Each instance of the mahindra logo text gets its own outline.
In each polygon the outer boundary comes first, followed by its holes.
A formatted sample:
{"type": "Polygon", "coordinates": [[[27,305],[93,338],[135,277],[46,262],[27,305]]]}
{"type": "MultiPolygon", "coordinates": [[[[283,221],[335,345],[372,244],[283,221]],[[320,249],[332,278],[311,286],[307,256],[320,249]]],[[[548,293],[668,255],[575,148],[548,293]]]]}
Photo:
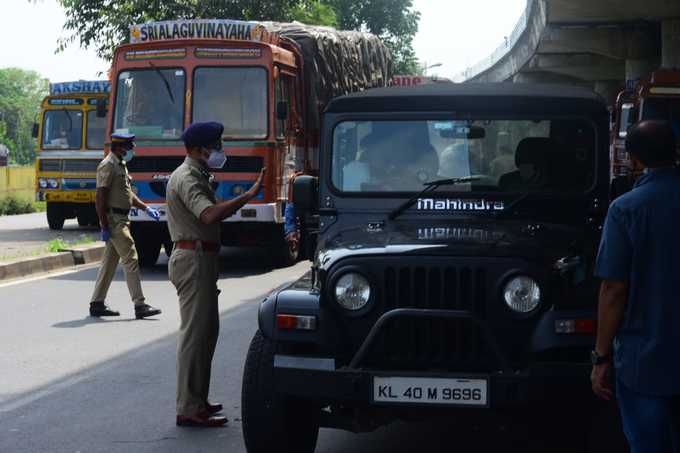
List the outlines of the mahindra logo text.
{"type": "Polygon", "coordinates": [[[436,211],[500,211],[504,210],[504,201],[489,201],[481,199],[433,199],[418,199],[417,206],[417,210],[436,211]]]}

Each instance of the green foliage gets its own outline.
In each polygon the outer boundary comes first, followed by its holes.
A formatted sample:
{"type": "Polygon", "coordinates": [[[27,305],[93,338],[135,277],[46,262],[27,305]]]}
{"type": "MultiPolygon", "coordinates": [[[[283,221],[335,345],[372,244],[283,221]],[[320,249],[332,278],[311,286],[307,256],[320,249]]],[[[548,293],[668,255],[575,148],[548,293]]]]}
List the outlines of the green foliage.
{"type": "Polygon", "coordinates": [[[34,206],[32,201],[28,201],[18,198],[11,196],[0,200],[0,215],[13,215],[31,213],[36,212],[36,208],[34,206]]]}
{"type": "Polygon", "coordinates": [[[32,136],[32,127],[38,116],[42,99],[48,92],[48,81],[40,77],[38,73],[15,68],[0,69],[0,143],[6,145],[10,151],[10,162],[20,164],[31,164],[35,158],[36,143],[32,136]]]}
{"type": "Polygon", "coordinates": [[[46,248],[51,253],[55,253],[60,252],[68,248],[68,243],[64,242],[62,238],[59,238],[49,241],[46,248]]]}
{"type": "Polygon", "coordinates": [[[290,12],[291,19],[307,24],[322,25],[332,27],[338,27],[338,22],[336,12],[330,5],[324,4],[319,1],[310,1],[305,4],[295,5],[290,12]]]}
{"type": "Polygon", "coordinates": [[[118,0],[114,1],[96,0],[57,0],[65,8],[67,20],[63,27],[70,35],[61,39],[58,44],[59,51],[77,41],[82,48],[94,47],[100,57],[111,61],[115,47],[128,40],[128,27],[133,24],[151,21],[191,18],[226,18],[248,20],[299,21],[310,24],[336,26],[342,29],[367,30],[381,37],[392,52],[395,62],[395,73],[410,74],[415,72],[417,60],[411,43],[418,29],[419,13],[413,10],[412,0],[233,0],[229,1],[207,0],[118,0]]]}

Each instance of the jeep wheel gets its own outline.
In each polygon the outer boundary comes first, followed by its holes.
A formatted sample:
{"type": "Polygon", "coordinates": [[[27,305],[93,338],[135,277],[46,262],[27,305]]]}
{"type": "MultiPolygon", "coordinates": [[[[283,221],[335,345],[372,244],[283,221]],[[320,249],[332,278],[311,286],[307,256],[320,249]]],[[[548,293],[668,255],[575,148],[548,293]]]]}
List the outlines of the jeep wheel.
{"type": "Polygon", "coordinates": [[[242,394],[242,427],[247,453],[314,453],[319,430],[320,409],[305,401],[283,397],[275,392],[273,358],[274,360],[275,343],[263,336],[261,332],[257,331],[251,343],[247,356],[244,371],[242,394]]]}
{"type": "Polygon", "coordinates": [[[60,206],[49,203],[47,203],[47,209],[46,214],[49,227],[52,230],[62,230],[65,220],[64,212],[60,206]]]}
{"type": "Polygon", "coordinates": [[[623,433],[618,406],[614,404],[608,404],[597,402],[590,412],[590,416],[585,418],[587,425],[585,443],[583,451],[587,453],[594,453],[604,451],[612,451],[624,453],[629,451],[628,443],[623,433]]]}

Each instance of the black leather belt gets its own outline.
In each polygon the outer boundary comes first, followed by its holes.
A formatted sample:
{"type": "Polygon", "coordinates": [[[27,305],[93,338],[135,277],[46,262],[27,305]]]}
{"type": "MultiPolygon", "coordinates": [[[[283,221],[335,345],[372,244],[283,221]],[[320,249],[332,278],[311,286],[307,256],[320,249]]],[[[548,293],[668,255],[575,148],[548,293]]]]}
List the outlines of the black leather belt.
{"type": "Polygon", "coordinates": [[[123,209],[111,207],[110,209],[109,207],[109,213],[111,213],[123,215],[128,216],[130,211],[129,209],[123,209]]]}

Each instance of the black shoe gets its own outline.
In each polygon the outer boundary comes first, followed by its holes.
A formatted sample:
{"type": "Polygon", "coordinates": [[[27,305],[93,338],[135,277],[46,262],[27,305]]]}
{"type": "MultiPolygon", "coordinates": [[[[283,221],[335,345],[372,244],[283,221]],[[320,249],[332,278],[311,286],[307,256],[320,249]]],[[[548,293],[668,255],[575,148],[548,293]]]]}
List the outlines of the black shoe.
{"type": "Polygon", "coordinates": [[[147,304],[135,305],[135,315],[137,319],[142,319],[148,317],[157,315],[161,313],[161,310],[153,307],[147,304]]]}
{"type": "Polygon", "coordinates": [[[91,302],[89,310],[90,316],[96,317],[109,316],[118,316],[121,314],[117,311],[112,310],[103,302],[91,302]]]}

